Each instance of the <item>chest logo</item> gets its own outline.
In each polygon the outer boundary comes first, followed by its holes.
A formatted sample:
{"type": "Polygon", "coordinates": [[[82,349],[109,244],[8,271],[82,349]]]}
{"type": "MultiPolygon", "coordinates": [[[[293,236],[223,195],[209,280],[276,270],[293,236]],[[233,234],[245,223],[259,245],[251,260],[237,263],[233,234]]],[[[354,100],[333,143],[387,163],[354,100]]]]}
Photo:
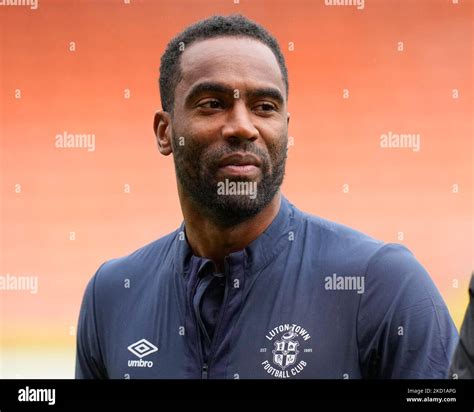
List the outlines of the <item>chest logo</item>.
{"type": "Polygon", "coordinates": [[[153,361],[143,360],[142,358],[147,356],[154,352],[158,351],[158,347],[154,345],[145,339],[142,339],[128,346],[127,349],[139,358],[139,360],[128,360],[128,367],[153,367],[153,361]]]}
{"type": "Polygon", "coordinates": [[[304,360],[304,353],[312,352],[312,348],[307,347],[311,337],[307,330],[296,324],[282,324],[269,331],[265,337],[268,341],[274,343],[268,347],[260,348],[260,352],[265,354],[266,358],[261,364],[266,372],[271,375],[278,378],[289,378],[297,375],[302,372],[308,363],[304,360]]]}

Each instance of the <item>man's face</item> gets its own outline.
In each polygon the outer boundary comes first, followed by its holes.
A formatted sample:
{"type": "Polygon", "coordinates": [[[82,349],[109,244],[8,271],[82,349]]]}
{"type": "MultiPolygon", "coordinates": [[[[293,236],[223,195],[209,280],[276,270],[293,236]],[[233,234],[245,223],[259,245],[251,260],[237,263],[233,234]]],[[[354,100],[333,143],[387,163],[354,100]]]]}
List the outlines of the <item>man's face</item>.
{"type": "Polygon", "coordinates": [[[229,227],[242,222],[257,214],[273,199],[283,180],[287,150],[288,130],[288,118],[285,86],[279,66],[272,50],[262,43],[248,38],[222,37],[197,42],[186,48],[181,57],[182,78],[176,87],[173,117],[171,121],[172,143],[177,178],[182,189],[196,207],[213,222],[221,226],[229,227]]]}

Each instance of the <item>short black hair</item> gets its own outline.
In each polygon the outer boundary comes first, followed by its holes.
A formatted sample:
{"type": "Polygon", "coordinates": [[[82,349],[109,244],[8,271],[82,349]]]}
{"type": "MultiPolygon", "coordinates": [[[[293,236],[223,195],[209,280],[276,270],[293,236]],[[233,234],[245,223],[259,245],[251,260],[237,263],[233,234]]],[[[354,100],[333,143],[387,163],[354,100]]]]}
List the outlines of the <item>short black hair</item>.
{"type": "Polygon", "coordinates": [[[161,58],[159,83],[162,106],[164,111],[172,112],[174,105],[175,89],[181,78],[180,57],[185,48],[196,41],[225,36],[246,37],[258,40],[269,47],[273,52],[278,62],[286,88],[286,97],[288,98],[289,85],[288,80],[288,74],[284,57],[276,40],[266,29],[257,23],[239,14],[234,14],[227,16],[217,15],[197,22],[187,28],[177,35],[169,42],[165,51],[161,58]]]}

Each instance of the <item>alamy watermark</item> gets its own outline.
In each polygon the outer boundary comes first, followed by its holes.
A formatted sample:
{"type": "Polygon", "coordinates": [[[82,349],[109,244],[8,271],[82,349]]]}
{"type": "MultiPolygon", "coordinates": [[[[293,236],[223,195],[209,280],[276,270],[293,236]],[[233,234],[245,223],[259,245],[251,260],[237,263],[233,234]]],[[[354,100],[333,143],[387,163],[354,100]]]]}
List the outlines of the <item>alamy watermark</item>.
{"type": "Polygon", "coordinates": [[[363,294],[365,291],[365,280],[364,276],[340,276],[335,273],[331,276],[325,277],[325,290],[343,290],[345,291],[350,290],[355,290],[359,294],[363,294]]]}
{"type": "Polygon", "coordinates": [[[385,133],[380,136],[380,148],[395,148],[410,149],[415,152],[420,151],[421,145],[421,138],[419,133],[415,134],[416,133],[392,133],[392,131],[387,132],[389,133],[385,133]]]}
{"type": "Polygon", "coordinates": [[[18,390],[18,402],[45,402],[49,405],[55,405],[55,389],[37,389],[26,386],[26,387],[18,390]]]}
{"type": "Polygon", "coordinates": [[[327,6],[354,6],[359,10],[360,10],[364,9],[365,5],[365,1],[363,0],[324,0],[324,4],[327,6]]]}
{"type": "Polygon", "coordinates": [[[38,9],[38,0],[0,0],[0,6],[28,6],[31,8],[30,9],[34,10],[38,9]]]}
{"type": "Polygon", "coordinates": [[[91,133],[85,133],[73,134],[66,131],[60,133],[55,136],[55,147],[64,149],[71,148],[87,149],[90,153],[91,152],[95,151],[95,134],[91,133]]]}
{"type": "Polygon", "coordinates": [[[217,187],[217,194],[226,196],[233,195],[240,195],[249,196],[250,199],[255,199],[257,195],[257,182],[247,181],[230,181],[229,179],[225,179],[225,181],[218,182],[217,187]]]}
{"type": "Polygon", "coordinates": [[[36,294],[38,291],[38,276],[19,276],[8,274],[5,275],[0,275],[0,292],[4,290],[9,291],[28,291],[32,294],[36,294]]]}

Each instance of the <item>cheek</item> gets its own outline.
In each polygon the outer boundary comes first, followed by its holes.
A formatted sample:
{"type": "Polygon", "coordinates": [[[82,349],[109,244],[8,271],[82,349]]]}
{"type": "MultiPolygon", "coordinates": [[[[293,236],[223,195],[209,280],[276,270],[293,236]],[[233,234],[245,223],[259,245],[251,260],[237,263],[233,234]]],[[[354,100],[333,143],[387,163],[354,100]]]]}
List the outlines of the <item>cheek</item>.
{"type": "Polygon", "coordinates": [[[212,138],[218,137],[223,126],[225,122],[221,116],[217,115],[210,116],[190,116],[186,121],[186,130],[191,134],[195,136],[199,136],[201,138],[212,138]]]}
{"type": "Polygon", "coordinates": [[[285,150],[288,143],[288,130],[286,126],[282,126],[273,129],[268,133],[266,134],[264,140],[269,152],[274,156],[285,148],[285,150]]]}
{"type": "Polygon", "coordinates": [[[186,122],[186,124],[176,128],[173,128],[173,150],[188,155],[195,153],[196,155],[201,153],[204,147],[208,146],[210,141],[211,141],[209,127],[206,128],[204,125],[197,125],[186,122]]]}
{"type": "Polygon", "coordinates": [[[259,130],[261,136],[265,136],[267,140],[273,140],[271,141],[280,140],[286,137],[288,133],[288,126],[286,122],[279,116],[274,118],[266,119],[266,121],[256,125],[257,130],[259,130]]]}

